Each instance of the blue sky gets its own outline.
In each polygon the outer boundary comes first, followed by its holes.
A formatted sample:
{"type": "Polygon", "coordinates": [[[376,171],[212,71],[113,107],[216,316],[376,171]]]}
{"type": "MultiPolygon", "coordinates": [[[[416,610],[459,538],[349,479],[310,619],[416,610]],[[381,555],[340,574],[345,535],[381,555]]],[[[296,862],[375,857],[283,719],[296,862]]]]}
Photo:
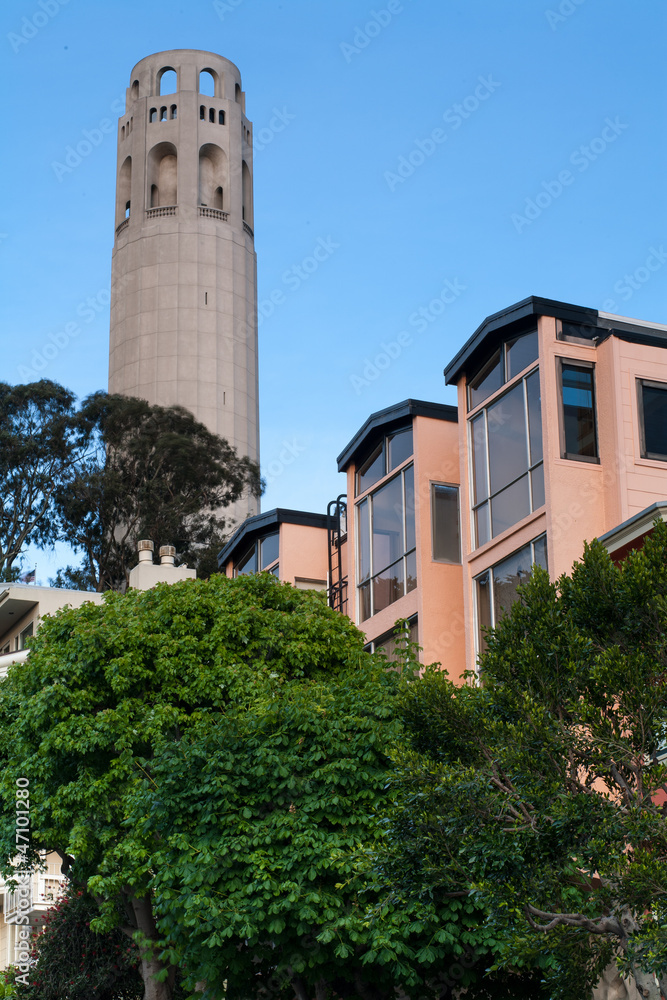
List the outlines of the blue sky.
{"type": "MultiPolygon", "coordinates": [[[[150,52],[183,47],[214,50],[240,67],[255,138],[255,224],[260,310],[260,394],[262,467],[269,483],[262,505],[320,510],[346,486],[334,459],[370,413],[408,397],[454,403],[454,391],[443,384],[442,369],[485,316],[532,293],[658,322],[666,320],[665,118],[664,49],[667,8],[660,0],[504,0],[159,0],[7,0],[0,13],[0,68],[5,88],[3,182],[0,230],[3,381],[28,381],[30,370],[68,385],[80,396],[107,385],[109,280],[114,219],[115,131],[103,134],[76,166],[63,171],[67,150],[95,132],[103,118],[116,120],[133,65],[150,52]],[[315,270],[305,262],[323,242],[329,250],[315,270]],[[644,281],[646,258],[661,265],[644,281]],[[270,315],[271,292],[283,292],[270,315]],[[76,337],[62,333],[74,322],[76,337]]],[[[58,557],[37,556],[41,568],[58,557]]]]}

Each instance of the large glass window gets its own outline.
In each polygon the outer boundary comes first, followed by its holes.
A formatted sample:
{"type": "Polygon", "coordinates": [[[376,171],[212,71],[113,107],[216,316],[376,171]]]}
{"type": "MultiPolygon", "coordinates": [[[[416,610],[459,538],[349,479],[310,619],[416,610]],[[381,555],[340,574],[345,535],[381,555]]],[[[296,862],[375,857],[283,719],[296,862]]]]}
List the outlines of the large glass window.
{"type": "Polygon", "coordinates": [[[359,606],[359,620],[363,621],[382,610],[416,587],[415,515],[414,510],[414,467],[410,465],[364,500],[357,507],[357,550],[359,606]]]}
{"type": "Polygon", "coordinates": [[[401,626],[394,628],[368,643],[364,648],[369,652],[379,652],[384,653],[389,664],[404,661],[406,638],[409,643],[418,644],[418,619],[416,615],[407,620],[408,629],[407,636],[401,626]]]}
{"type": "Polygon", "coordinates": [[[565,458],[596,462],[598,458],[594,388],[594,368],[590,365],[561,361],[560,366],[561,398],[561,456],[565,458]]]}
{"type": "Polygon", "coordinates": [[[475,578],[478,649],[478,654],[486,650],[485,629],[494,627],[517,599],[517,588],[526,582],[535,564],[547,568],[546,534],[543,534],[475,578]]]}
{"type": "Polygon", "coordinates": [[[639,415],[641,446],[641,456],[648,459],[667,460],[667,384],[638,380],[638,393],[639,415]]]}
{"type": "Polygon", "coordinates": [[[460,563],[459,510],[459,487],[432,483],[431,490],[433,560],[448,563],[460,563]]]}
{"type": "Polygon", "coordinates": [[[537,329],[506,340],[469,380],[467,385],[468,401],[468,410],[473,409],[535,361],[538,357],[539,346],[537,329]]]}
{"type": "Polygon", "coordinates": [[[356,490],[357,494],[363,493],[382,478],[410,458],[413,452],[413,445],[412,424],[387,433],[374,448],[363,462],[359,464],[356,476],[356,490]]]}
{"type": "Polygon", "coordinates": [[[255,541],[244,553],[235,565],[235,576],[248,574],[266,570],[278,575],[278,566],[268,569],[279,557],[279,532],[274,532],[255,541]]]}
{"type": "Polygon", "coordinates": [[[470,423],[472,496],[474,541],[475,547],[479,547],[544,504],[544,484],[539,370],[535,369],[473,418],[470,423]]]}

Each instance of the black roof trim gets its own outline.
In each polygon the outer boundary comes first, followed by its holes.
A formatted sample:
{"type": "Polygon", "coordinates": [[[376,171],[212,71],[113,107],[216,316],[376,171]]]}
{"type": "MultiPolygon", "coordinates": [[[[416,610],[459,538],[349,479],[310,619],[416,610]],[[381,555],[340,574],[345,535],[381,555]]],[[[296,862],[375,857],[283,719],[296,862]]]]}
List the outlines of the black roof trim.
{"type": "Polygon", "coordinates": [[[485,343],[491,334],[533,317],[543,315],[552,316],[570,322],[597,325],[598,310],[535,296],[529,297],[487,317],[463,346],[444,370],[446,384],[455,383],[468,368],[470,361],[485,343]]]}
{"type": "Polygon", "coordinates": [[[542,315],[555,317],[564,321],[597,327],[623,340],[650,346],[667,346],[667,329],[662,324],[644,323],[640,320],[609,314],[593,309],[536,296],[531,296],[487,317],[463,346],[444,370],[446,384],[453,384],[480,359],[481,352],[490,348],[515,326],[527,323],[530,318],[542,315]]]}
{"type": "Polygon", "coordinates": [[[458,422],[458,411],[456,406],[412,399],[407,399],[397,404],[371,414],[357,433],[340,454],[337,459],[339,473],[343,472],[358,452],[367,442],[369,437],[376,434],[378,430],[408,417],[422,416],[454,422],[458,422]]]}
{"type": "Polygon", "coordinates": [[[278,528],[281,523],[286,523],[323,528],[327,527],[327,514],[277,508],[270,511],[247,518],[237,529],[218,555],[218,567],[221,568],[242,544],[244,548],[258,537],[266,533],[266,529],[278,528]]]}

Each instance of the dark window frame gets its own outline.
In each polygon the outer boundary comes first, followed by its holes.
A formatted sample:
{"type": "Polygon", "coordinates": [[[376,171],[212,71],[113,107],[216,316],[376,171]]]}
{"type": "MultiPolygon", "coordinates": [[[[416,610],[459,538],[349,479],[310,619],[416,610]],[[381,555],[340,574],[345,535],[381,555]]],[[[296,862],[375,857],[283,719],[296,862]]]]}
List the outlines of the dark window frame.
{"type": "MultiPolygon", "coordinates": [[[[498,560],[473,577],[474,597],[474,623],[475,649],[477,657],[483,653],[486,645],[485,638],[481,631],[480,616],[479,585],[483,577],[487,576],[488,595],[489,599],[490,627],[495,628],[500,620],[495,607],[494,582],[494,570],[530,545],[531,550],[532,566],[541,565],[535,562],[535,545],[543,541],[546,555],[547,543],[547,532],[544,531],[516,549],[502,559],[498,560]]],[[[547,566],[543,568],[548,569],[548,554],[546,558],[547,566]]]]}
{"type": "Polygon", "coordinates": [[[408,549],[408,518],[410,514],[414,520],[412,528],[416,537],[416,506],[414,499],[414,462],[408,462],[378,484],[375,489],[368,493],[355,505],[356,515],[356,570],[357,620],[361,623],[369,620],[416,588],[417,582],[416,576],[414,586],[408,590],[408,560],[414,554],[416,575],[416,542],[408,549]],[[393,561],[378,568],[375,565],[373,538],[374,534],[374,520],[373,497],[391,483],[399,478],[401,483],[402,525],[401,554],[393,561]],[[374,584],[377,579],[398,563],[402,565],[402,593],[380,609],[375,610],[374,584]],[[367,518],[368,558],[368,570],[364,577],[360,577],[361,559],[359,548],[362,540],[361,517],[367,518]],[[406,501],[406,474],[413,470],[413,495],[411,508],[406,501]],[[362,592],[364,587],[368,588],[368,602],[369,614],[362,618],[363,597],[362,592]]]}
{"type": "Polygon", "coordinates": [[[539,380],[540,367],[538,363],[534,368],[527,367],[500,391],[489,397],[468,419],[469,486],[471,521],[470,526],[474,550],[491,541],[523,519],[523,516],[501,531],[494,533],[493,526],[492,506],[493,500],[506,490],[520,482],[523,478],[527,476],[529,505],[529,510],[525,517],[532,516],[544,506],[544,501],[536,507],[534,494],[533,477],[540,468],[544,469],[544,444],[542,427],[542,440],[541,457],[536,461],[532,461],[531,446],[530,418],[527,380],[536,374],[539,380]],[[492,492],[490,475],[488,410],[506,395],[514,391],[521,384],[524,404],[524,425],[527,461],[526,469],[512,481],[503,485],[498,491],[492,492]],[[475,502],[475,452],[473,442],[473,424],[482,420],[485,446],[484,457],[486,468],[486,495],[475,502]],[[478,536],[477,513],[487,505],[488,538],[480,542],[478,536]]]}
{"type": "Polygon", "coordinates": [[[363,461],[355,465],[355,497],[360,497],[377,486],[386,477],[414,458],[414,427],[413,420],[409,421],[383,433],[381,437],[375,441],[372,447],[367,450],[363,461]],[[409,455],[405,457],[402,462],[389,469],[389,439],[394,437],[398,434],[408,430],[412,432],[412,449],[409,455]],[[380,455],[382,455],[382,465],[383,471],[379,477],[360,489],[360,479],[365,469],[370,468],[380,455]]]}
{"type": "Polygon", "coordinates": [[[654,380],[636,377],[637,397],[637,403],[640,455],[642,459],[646,460],[663,462],[667,462],[667,454],[661,454],[653,452],[648,452],[646,445],[645,422],[643,390],[646,387],[663,391],[667,394],[667,383],[654,380]]]}
{"type": "Polygon", "coordinates": [[[261,562],[262,558],[262,543],[269,538],[278,537],[278,545],[280,545],[280,532],[273,530],[257,538],[248,546],[244,549],[240,558],[233,561],[233,574],[235,578],[241,575],[250,575],[251,573],[266,572],[270,572],[277,576],[277,570],[279,562],[280,552],[269,562],[262,568],[261,562]],[[239,572],[238,567],[242,564],[254,556],[256,569],[246,572],[239,572]]]}
{"type": "Polygon", "coordinates": [[[460,565],[462,561],[461,554],[461,545],[460,486],[457,484],[446,483],[437,481],[430,481],[431,507],[431,555],[432,561],[446,565],[460,565]],[[454,560],[435,556],[436,548],[436,536],[435,532],[436,524],[436,490],[439,488],[452,489],[456,491],[457,502],[456,506],[458,549],[458,558],[454,560]]]}
{"type": "Polygon", "coordinates": [[[571,461],[577,461],[596,465],[600,465],[596,386],[595,363],[590,361],[561,357],[557,357],[557,382],[560,454],[561,459],[571,461]],[[592,371],[591,390],[595,440],[595,457],[567,452],[566,443],[565,418],[563,396],[563,367],[580,368],[592,371]]]}
{"type": "Polygon", "coordinates": [[[524,372],[532,365],[539,363],[539,330],[536,324],[528,328],[505,336],[500,343],[471,376],[466,378],[466,399],[468,414],[484,405],[497,392],[524,372]],[[534,358],[520,370],[508,376],[508,347],[513,345],[519,340],[534,335],[537,340],[537,352],[534,358]],[[471,392],[476,390],[475,382],[482,382],[498,364],[500,368],[500,384],[485,396],[473,403],[471,399],[471,392]]]}

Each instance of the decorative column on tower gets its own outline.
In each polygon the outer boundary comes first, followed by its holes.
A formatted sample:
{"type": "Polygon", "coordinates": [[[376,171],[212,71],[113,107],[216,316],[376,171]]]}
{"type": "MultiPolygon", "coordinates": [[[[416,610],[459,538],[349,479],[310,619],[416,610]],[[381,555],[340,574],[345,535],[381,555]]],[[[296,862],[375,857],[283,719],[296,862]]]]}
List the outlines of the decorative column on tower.
{"type": "MultiPolygon", "coordinates": [[[[139,397],[160,405],[180,405],[254,461],[259,460],[256,257],[253,237],[252,124],[245,116],[245,97],[236,65],[210,52],[185,49],[162,52],[142,59],[132,70],[124,115],[119,119],[115,242],[112,265],[109,391],[139,397]]],[[[228,509],[228,515],[239,520],[258,512],[258,500],[249,498],[228,509]]]]}

